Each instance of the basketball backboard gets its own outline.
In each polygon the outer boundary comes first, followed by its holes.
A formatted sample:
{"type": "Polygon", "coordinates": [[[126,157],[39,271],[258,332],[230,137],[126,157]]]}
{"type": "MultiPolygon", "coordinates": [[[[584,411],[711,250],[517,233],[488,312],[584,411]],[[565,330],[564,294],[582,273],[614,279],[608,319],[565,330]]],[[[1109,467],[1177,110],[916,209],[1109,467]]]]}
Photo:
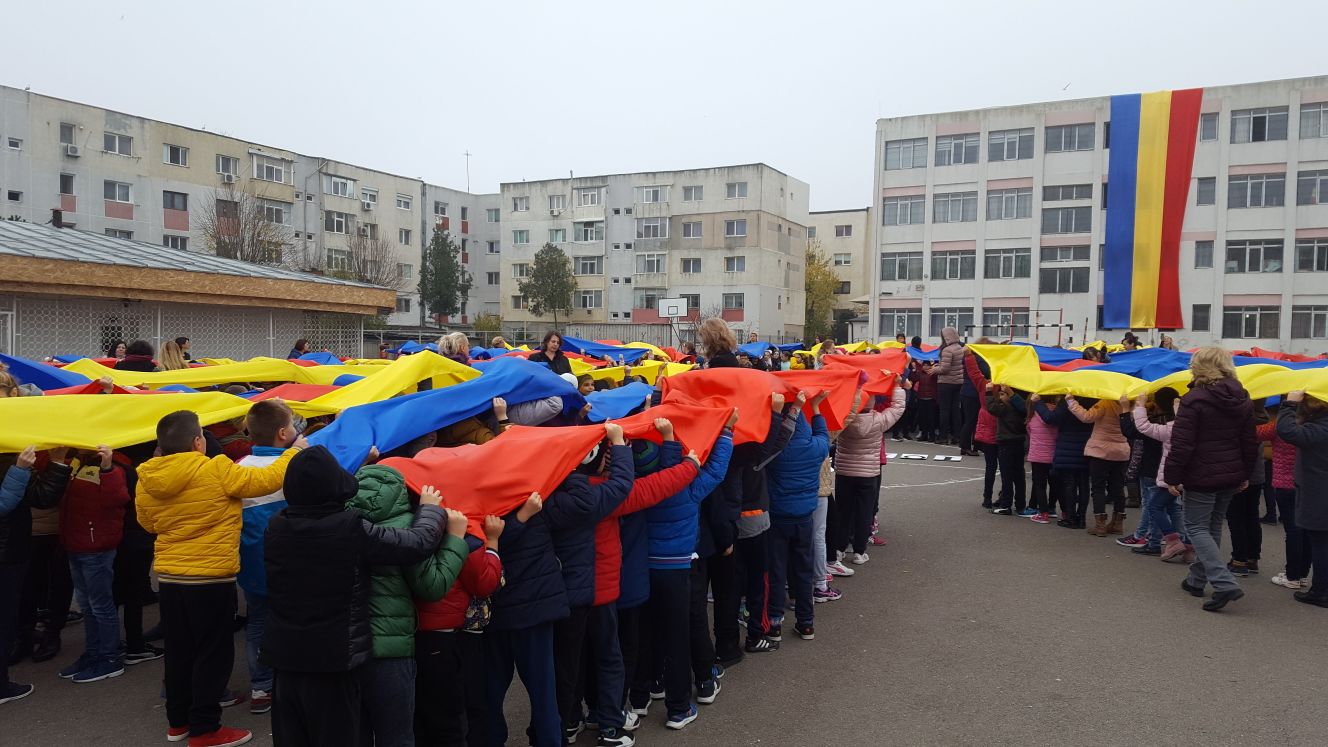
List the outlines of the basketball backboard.
{"type": "Polygon", "coordinates": [[[658,300],[658,315],[662,318],[681,318],[686,316],[688,312],[688,303],[686,298],[662,298],[658,300]]]}

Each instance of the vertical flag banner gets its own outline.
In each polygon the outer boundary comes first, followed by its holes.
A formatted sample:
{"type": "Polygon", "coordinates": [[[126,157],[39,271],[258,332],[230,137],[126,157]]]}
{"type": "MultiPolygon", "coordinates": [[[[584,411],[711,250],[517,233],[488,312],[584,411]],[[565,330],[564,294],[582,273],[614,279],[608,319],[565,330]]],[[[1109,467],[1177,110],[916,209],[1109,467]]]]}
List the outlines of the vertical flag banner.
{"type": "Polygon", "coordinates": [[[1179,242],[1188,197],[1203,89],[1190,89],[1111,97],[1111,118],[1103,302],[1103,326],[1107,328],[1183,328],[1179,287],[1179,242]]]}

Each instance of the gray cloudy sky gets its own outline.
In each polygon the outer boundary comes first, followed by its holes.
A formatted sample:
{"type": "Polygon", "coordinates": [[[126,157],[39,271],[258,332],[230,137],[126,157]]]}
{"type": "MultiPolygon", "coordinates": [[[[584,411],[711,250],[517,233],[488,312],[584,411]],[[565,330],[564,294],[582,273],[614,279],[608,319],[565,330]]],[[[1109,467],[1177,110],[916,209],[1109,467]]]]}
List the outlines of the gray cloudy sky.
{"type": "Polygon", "coordinates": [[[813,210],[859,207],[870,201],[874,124],[881,117],[1090,96],[1324,74],[1328,1],[1130,0],[1103,2],[787,2],[783,0],[636,2],[493,0],[434,2],[231,0],[226,2],[12,2],[5,12],[3,83],[40,92],[465,188],[465,150],[471,150],[471,189],[494,192],[501,181],[733,164],[762,161],[810,183],[813,210]]]}

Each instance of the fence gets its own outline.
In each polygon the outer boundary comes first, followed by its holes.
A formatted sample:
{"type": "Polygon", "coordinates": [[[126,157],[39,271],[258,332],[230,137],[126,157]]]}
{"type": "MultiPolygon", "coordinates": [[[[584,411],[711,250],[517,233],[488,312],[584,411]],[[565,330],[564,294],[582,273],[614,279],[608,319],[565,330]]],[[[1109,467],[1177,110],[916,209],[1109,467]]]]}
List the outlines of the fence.
{"type": "MultiPolygon", "coordinates": [[[[639,341],[659,346],[675,346],[686,341],[695,341],[694,321],[681,321],[676,324],[655,324],[567,323],[554,327],[551,318],[547,321],[537,322],[512,322],[503,324],[502,335],[512,344],[539,342],[548,330],[557,329],[567,336],[590,340],[611,339],[627,342],[639,341]]],[[[780,333],[775,335],[762,335],[761,340],[772,343],[794,342],[802,339],[780,333]]],[[[746,341],[746,335],[740,328],[734,331],[741,343],[746,341]]]]}
{"type": "Polygon", "coordinates": [[[104,355],[111,341],[145,339],[159,349],[162,343],[180,336],[190,337],[193,357],[225,357],[245,359],[257,356],[284,357],[298,338],[307,338],[314,349],[358,356],[364,354],[363,320],[355,315],[293,310],[54,297],[0,296],[0,351],[33,359],[51,355],[104,355]]]}

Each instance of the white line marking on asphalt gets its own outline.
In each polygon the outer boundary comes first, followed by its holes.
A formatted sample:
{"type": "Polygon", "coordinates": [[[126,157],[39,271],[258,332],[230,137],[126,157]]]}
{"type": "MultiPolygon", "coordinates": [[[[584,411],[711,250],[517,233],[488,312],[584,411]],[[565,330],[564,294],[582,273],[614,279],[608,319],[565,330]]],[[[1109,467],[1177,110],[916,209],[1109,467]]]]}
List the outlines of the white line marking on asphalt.
{"type": "Polygon", "coordinates": [[[981,477],[972,477],[974,478],[958,479],[918,484],[883,485],[881,489],[884,490],[894,489],[939,486],[958,484],[976,481],[982,479],[981,477]]]}

